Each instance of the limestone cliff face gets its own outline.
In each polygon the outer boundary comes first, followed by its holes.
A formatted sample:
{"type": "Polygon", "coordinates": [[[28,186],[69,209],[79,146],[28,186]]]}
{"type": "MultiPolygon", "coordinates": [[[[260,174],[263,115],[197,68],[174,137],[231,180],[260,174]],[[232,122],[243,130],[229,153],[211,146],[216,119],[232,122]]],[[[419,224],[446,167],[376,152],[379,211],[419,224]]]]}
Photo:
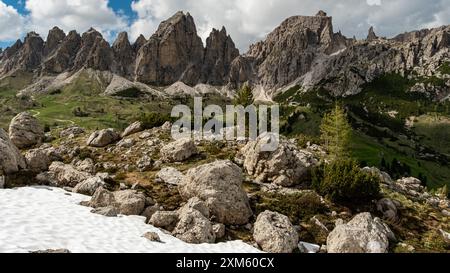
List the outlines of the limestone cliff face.
{"type": "Polygon", "coordinates": [[[279,88],[288,84],[310,71],[316,56],[324,54],[331,54],[340,49],[345,47],[346,38],[333,34],[332,18],[321,11],[315,16],[297,16],[289,18],[267,36],[267,40],[254,44],[250,49],[247,56],[253,59],[257,78],[256,82],[268,89],[279,88]]]}
{"type": "Polygon", "coordinates": [[[47,40],[45,43],[43,55],[46,56],[50,55],[56,50],[57,50],[60,45],[60,44],[64,39],[66,36],[63,30],[59,29],[58,27],[54,27],[53,29],[49,31],[47,38],[47,40]]]}
{"type": "Polygon", "coordinates": [[[114,56],[113,51],[110,46],[108,42],[107,43],[99,32],[92,28],[90,30],[82,35],[81,42],[81,47],[76,57],[74,62],[74,66],[72,70],[78,70],[82,68],[91,68],[95,70],[105,71],[111,69],[112,67],[114,56]]]}
{"type": "Polygon", "coordinates": [[[197,34],[196,27],[193,19],[189,13],[178,12],[169,19],[161,23],[157,31],[149,40],[146,44],[141,47],[137,55],[136,64],[135,79],[141,82],[156,85],[169,85],[178,81],[193,85],[199,81],[201,73],[201,65],[203,58],[203,44],[201,39],[197,34]]]}
{"type": "Polygon", "coordinates": [[[131,77],[133,73],[134,69],[134,63],[135,53],[134,49],[130,43],[128,38],[128,34],[125,32],[121,32],[118,36],[117,40],[113,44],[112,48],[114,52],[115,72],[121,75],[131,77]]]}
{"type": "Polygon", "coordinates": [[[43,70],[45,73],[56,74],[72,69],[78,52],[81,47],[81,38],[79,34],[75,31],[71,31],[61,42],[58,48],[51,54],[46,59],[43,64],[43,70]]]}
{"type": "Polygon", "coordinates": [[[224,26],[220,31],[215,29],[211,33],[206,42],[206,46],[203,63],[201,82],[213,85],[221,85],[228,81],[231,65],[234,59],[239,56],[239,51],[236,47],[231,37],[228,34],[224,26]]]}

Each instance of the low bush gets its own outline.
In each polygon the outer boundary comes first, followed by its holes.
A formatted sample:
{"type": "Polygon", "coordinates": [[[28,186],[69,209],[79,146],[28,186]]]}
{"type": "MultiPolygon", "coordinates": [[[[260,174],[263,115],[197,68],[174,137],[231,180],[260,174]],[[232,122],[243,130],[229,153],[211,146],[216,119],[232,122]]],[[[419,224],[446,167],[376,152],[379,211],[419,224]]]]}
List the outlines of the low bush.
{"type": "Polygon", "coordinates": [[[357,162],[352,159],[345,159],[343,160],[336,160],[328,164],[322,165],[318,167],[313,171],[312,180],[313,188],[322,195],[327,196],[331,201],[346,204],[356,204],[365,203],[379,197],[380,193],[380,179],[373,175],[362,171],[357,162]]]}

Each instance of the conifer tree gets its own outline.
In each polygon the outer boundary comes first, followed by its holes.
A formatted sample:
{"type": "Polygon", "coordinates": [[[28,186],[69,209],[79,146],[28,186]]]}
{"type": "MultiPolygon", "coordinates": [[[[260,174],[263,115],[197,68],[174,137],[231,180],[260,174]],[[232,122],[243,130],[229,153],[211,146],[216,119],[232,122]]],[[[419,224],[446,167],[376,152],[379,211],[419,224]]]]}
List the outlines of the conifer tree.
{"type": "Polygon", "coordinates": [[[236,97],[234,103],[236,105],[241,105],[245,107],[246,107],[253,104],[254,102],[254,98],[252,90],[248,84],[244,84],[238,92],[237,91],[236,97]]]}
{"type": "Polygon", "coordinates": [[[325,114],[321,126],[321,138],[324,143],[327,150],[332,160],[347,158],[350,156],[349,148],[350,144],[350,140],[352,128],[347,119],[347,116],[343,107],[336,103],[334,109],[329,113],[325,114]]]}

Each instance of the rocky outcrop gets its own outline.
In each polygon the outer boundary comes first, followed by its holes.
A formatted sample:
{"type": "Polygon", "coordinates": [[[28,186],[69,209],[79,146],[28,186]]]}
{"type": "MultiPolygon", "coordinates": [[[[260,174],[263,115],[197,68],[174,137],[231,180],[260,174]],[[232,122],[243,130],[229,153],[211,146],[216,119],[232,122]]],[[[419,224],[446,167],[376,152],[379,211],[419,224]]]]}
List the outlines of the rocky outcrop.
{"type": "Polygon", "coordinates": [[[327,249],[328,253],[387,253],[389,246],[389,240],[395,240],[395,236],[386,224],[385,224],[378,218],[373,218],[370,213],[363,213],[356,216],[349,222],[347,224],[339,223],[333,231],[329,235],[327,241],[327,249]]]}
{"type": "Polygon", "coordinates": [[[206,46],[203,63],[201,83],[202,82],[213,85],[223,85],[223,83],[228,81],[228,77],[231,68],[231,64],[235,58],[239,56],[239,51],[236,47],[231,37],[227,33],[224,26],[220,31],[215,29],[214,28],[210,35],[206,41],[206,46]]]}
{"type": "Polygon", "coordinates": [[[168,231],[173,231],[176,226],[178,222],[178,212],[174,211],[157,211],[157,212],[153,214],[149,222],[152,225],[159,228],[162,228],[168,231]]]}
{"type": "Polygon", "coordinates": [[[178,12],[166,21],[162,22],[155,34],[151,37],[147,43],[140,48],[136,58],[136,64],[135,79],[141,82],[154,85],[169,85],[175,82],[180,81],[194,86],[200,79],[201,64],[203,59],[203,43],[197,33],[196,27],[193,19],[189,13],[178,12]]]}
{"type": "Polygon", "coordinates": [[[45,136],[44,129],[39,123],[37,119],[28,112],[23,112],[14,117],[11,121],[9,128],[9,136],[12,142],[20,149],[24,148],[28,148],[35,145],[42,143],[45,136]]]}
{"type": "Polygon", "coordinates": [[[299,150],[296,145],[286,140],[281,139],[276,152],[266,152],[262,151],[262,147],[270,141],[270,136],[262,136],[255,141],[250,141],[240,152],[238,158],[243,164],[244,169],[247,173],[255,178],[258,182],[269,183],[274,183],[278,185],[287,187],[296,185],[307,179],[311,169],[318,164],[318,161],[311,152],[304,150],[299,150]]]}
{"type": "Polygon", "coordinates": [[[186,138],[187,139],[181,139],[174,142],[168,144],[162,148],[160,152],[161,158],[164,162],[180,162],[184,161],[188,159],[192,156],[198,153],[197,147],[194,142],[190,139],[186,138]]]}
{"type": "Polygon", "coordinates": [[[249,204],[248,196],[242,188],[243,178],[242,172],[239,167],[229,161],[218,161],[213,163],[204,165],[191,169],[183,179],[178,188],[182,197],[186,200],[196,197],[205,202],[209,210],[210,214],[214,217],[217,222],[230,225],[242,225],[247,224],[249,219],[253,214],[249,204]]]}
{"type": "Polygon", "coordinates": [[[98,131],[95,132],[91,134],[87,141],[87,145],[93,147],[97,147],[99,148],[104,147],[117,141],[120,139],[120,135],[113,129],[109,128],[111,129],[106,129],[98,131]]]}
{"type": "Polygon", "coordinates": [[[179,210],[178,222],[172,234],[179,239],[185,242],[194,244],[209,243],[214,243],[216,239],[214,231],[213,226],[207,217],[206,217],[199,211],[189,206],[186,206],[179,210]]]}
{"type": "Polygon", "coordinates": [[[81,47],[81,43],[82,43],[80,35],[75,31],[71,31],[62,41],[57,49],[47,58],[43,64],[43,71],[50,73],[61,73],[67,70],[72,69],[78,52],[81,47]]]}
{"type": "Polygon", "coordinates": [[[14,173],[20,170],[26,168],[26,164],[24,159],[17,147],[10,141],[9,137],[4,130],[0,128],[0,175],[14,173]]]}
{"type": "Polygon", "coordinates": [[[57,27],[55,27],[49,31],[46,42],[45,43],[43,52],[44,56],[48,56],[52,54],[60,45],[66,36],[63,30],[62,30],[57,27]]]}
{"type": "Polygon", "coordinates": [[[141,34],[132,45],[134,53],[137,54],[137,53],[140,49],[141,47],[147,43],[147,39],[141,34]]]}
{"type": "Polygon", "coordinates": [[[111,69],[114,59],[114,53],[109,44],[104,39],[101,34],[97,31],[92,28],[82,35],[81,42],[81,47],[75,59],[74,64],[73,70],[78,70],[82,68],[91,68],[95,70],[105,71],[111,69]]]}
{"type": "Polygon", "coordinates": [[[98,188],[105,186],[105,182],[100,177],[96,176],[95,177],[91,177],[78,184],[74,187],[73,192],[85,195],[92,196],[94,195],[98,188]]]}
{"type": "Polygon", "coordinates": [[[36,172],[40,172],[47,171],[51,163],[51,159],[49,156],[47,151],[43,149],[34,149],[27,151],[25,154],[25,158],[27,166],[27,168],[31,170],[36,172]]]}
{"type": "Polygon", "coordinates": [[[134,67],[133,63],[135,56],[134,50],[132,46],[129,41],[127,32],[121,32],[118,36],[112,47],[114,54],[114,60],[117,66],[115,72],[121,75],[131,77],[134,71],[134,67]]]}
{"type": "Polygon", "coordinates": [[[261,248],[264,251],[272,253],[292,253],[294,249],[298,248],[299,238],[298,234],[288,217],[275,212],[265,211],[259,215],[255,224],[253,236],[256,242],[261,248]]]}
{"type": "Polygon", "coordinates": [[[368,32],[367,40],[370,41],[377,40],[378,38],[377,34],[376,36],[373,26],[372,28],[371,26],[368,32]]]}

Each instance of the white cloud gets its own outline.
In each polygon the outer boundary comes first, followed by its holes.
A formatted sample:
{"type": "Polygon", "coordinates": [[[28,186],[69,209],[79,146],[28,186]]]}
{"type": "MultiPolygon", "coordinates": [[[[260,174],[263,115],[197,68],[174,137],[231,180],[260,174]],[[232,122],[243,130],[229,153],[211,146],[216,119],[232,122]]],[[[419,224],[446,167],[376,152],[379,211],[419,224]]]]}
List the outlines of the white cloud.
{"type": "Polygon", "coordinates": [[[76,30],[83,33],[91,27],[94,27],[105,35],[108,40],[115,32],[126,28],[127,24],[126,18],[121,15],[115,13],[108,5],[108,0],[26,0],[25,7],[29,12],[28,19],[29,24],[28,29],[37,31],[40,34],[45,37],[49,29],[55,26],[59,27],[65,31],[76,30]]]}
{"type": "Polygon", "coordinates": [[[372,24],[380,35],[390,36],[407,31],[450,23],[450,5],[449,0],[436,0],[432,1],[414,0],[327,0],[267,0],[263,2],[259,0],[234,0],[222,1],[200,0],[135,0],[132,5],[133,10],[138,14],[138,18],[131,26],[131,35],[134,39],[142,32],[147,38],[155,31],[160,21],[166,19],[179,10],[189,11],[193,15],[199,31],[199,35],[203,38],[207,37],[212,27],[219,28],[224,24],[241,51],[246,51],[249,45],[259,40],[281,23],[285,18],[295,15],[315,15],[319,9],[325,10],[334,20],[335,31],[341,30],[346,35],[350,37],[354,35],[360,38],[366,37],[368,29],[372,24]]]}
{"type": "Polygon", "coordinates": [[[6,41],[17,40],[21,36],[24,20],[23,18],[14,7],[6,5],[4,2],[0,1],[0,41],[6,41]]]}

